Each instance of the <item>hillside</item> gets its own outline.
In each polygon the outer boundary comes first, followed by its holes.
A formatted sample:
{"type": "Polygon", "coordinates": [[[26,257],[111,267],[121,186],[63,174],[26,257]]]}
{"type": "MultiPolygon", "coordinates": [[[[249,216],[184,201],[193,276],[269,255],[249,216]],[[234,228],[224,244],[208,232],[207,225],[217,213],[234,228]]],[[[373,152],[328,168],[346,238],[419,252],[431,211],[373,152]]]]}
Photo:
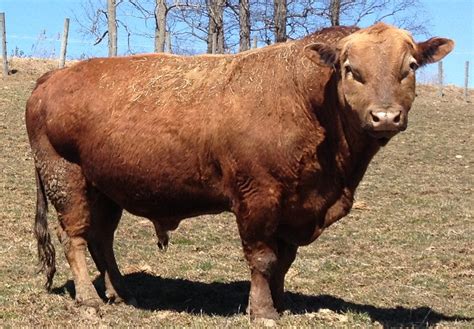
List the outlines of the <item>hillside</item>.
{"type": "MultiPolygon", "coordinates": [[[[396,137],[375,157],[357,192],[355,207],[349,216],[335,224],[310,246],[302,248],[287,276],[287,310],[278,323],[283,326],[361,326],[365,327],[438,325],[450,327],[474,327],[474,217],[474,104],[464,102],[462,89],[446,86],[444,98],[438,97],[436,87],[419,85],[417,99],[410,113],[408,130],[396,137]]],[[[54,236],[58,269],[52,294],[43,290],[44,276],[37,273],[36,243],[32,231],[36,199],[33,165],[24,125],[25,103],[38,76],[57,66],[57,62],[14,58],[9,65],[16,73],[0,81],[0,326],[76,326],[81,325],[238,327],[249,326],[245,313],[249,274],[243,256],[233,214],[226,213],[215,216],[204,216],[185,221],[171,235],[171,245],[166,253],[159,252],[151,223],[147,220],[126,214],[121,221],[116,236],[115,248],[119,264],[133,293],[137,296],[139,306],[105,305],[98,311],[74,306],[72,276],[62,252],[62,247],[54,236]]],[[[50,229],[57,224],[54,211],[50,211],[50,229]]],[[[103,291],[103,282],[95,280],[98,290],[103,291]]]]}

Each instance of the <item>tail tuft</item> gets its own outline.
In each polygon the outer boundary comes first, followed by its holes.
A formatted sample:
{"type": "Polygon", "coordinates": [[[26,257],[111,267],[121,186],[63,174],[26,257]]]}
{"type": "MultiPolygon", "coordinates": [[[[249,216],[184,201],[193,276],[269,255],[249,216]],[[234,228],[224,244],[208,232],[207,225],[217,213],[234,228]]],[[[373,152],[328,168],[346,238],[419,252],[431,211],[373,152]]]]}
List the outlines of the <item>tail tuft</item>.
{"type": "Polygon", "coordinates": [[[56,271],[55,262],[55,249],[51,241],[51,238],[48,230],[47,215],[48,208],[46,196],[43,183],[37,169],[36,171],[37,201],[35,223],[34,228],[35,236],[37,240],[38,258],[39,258],[40,268],[38,272],[43,272],[46,274],[47,280],[45,284],[46,289],[50,292],[54,275],[56,271]]]}

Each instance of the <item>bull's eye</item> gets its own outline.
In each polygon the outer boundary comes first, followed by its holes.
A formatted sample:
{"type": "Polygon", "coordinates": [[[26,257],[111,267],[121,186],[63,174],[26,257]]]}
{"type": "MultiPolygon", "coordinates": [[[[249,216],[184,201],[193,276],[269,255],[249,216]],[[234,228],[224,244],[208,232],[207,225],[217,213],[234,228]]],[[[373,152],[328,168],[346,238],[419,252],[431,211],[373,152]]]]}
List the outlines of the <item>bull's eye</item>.
{"type": "Polygon", "coordinates": [[[346,65],[345,68],[345,73],[346,75],[351,74],[352,74],[352,69],[350,65],[346,65]]]}
{"type": "Polygon", "coordinates": [[[359,72],[351,67],[350,65],[345,65],[344,68],[346,77],[351,77],[356,81],[363,84],[364,82],[364,81],[359,72]]]}
{"type": "Polygon", "coordinates": [[[415,74],[414,73],[418,68],[419,66],[415,60],[413,59],[409,64],[409,70],[403,71],[401,75],[400,81],[404,80],[406,78],[411,74],[415,74]]]}
{"type": "Polygon", "coordinates": [[[409,68],[413,71],[416,71],[418,69],[419,65],[414,61],[412,62],[411,62],[409,66],[411,67],[409,68]]]}

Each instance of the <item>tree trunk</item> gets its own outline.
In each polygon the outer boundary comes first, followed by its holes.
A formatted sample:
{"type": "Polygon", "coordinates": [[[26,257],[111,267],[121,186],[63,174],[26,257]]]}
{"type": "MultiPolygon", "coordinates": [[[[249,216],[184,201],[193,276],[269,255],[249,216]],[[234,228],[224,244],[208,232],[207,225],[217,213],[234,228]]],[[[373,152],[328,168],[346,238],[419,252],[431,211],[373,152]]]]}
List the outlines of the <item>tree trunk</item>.
{"type": "Polygon", "coordinates": [[[116,0],[108,0],[107,3],[107,7],[108,29],[108,41],[109,53],[109,57],[116,56],[117,56],[117,36],[116,13],[116,0]]]}
{"type": "Polygon", "coordinates": [[[166,34],[166,47],[165,47],[167,52],[170,53],[172,53],[172,47],[171,40],[171,36],[169,31],[167,31],[166,34]]]}
{"type": "Polygon", "coordinates": [[[166,0],[156,0],[155,13],[155,52],[164,52],[166,40],[166,19],[167,13],[166,0]]]}
{"type": "Polygon", "coordinates": [[[239,13],[240,36],[239,51],[245,51],[250,49],[250,13],[249,0],[240,0],[239,13]]]}
{"type": "Polygon", "coordinates": [[[331,0],[330,3],[330,9],[329,7],[330,14],[331,26],[339,26],[340,24],[340,14],[341,4],[341,0],[331,0]]]}
{"type": "MultiPolygon", "coordinates": [[[[210,5],[208,5],[209,20],[208,27],[207,46],[207,53],[211,54],[213,53],[215,49],[215,45],[213,43],[213,37],[215,29],[215,23],[211,15],[210,5]]],[[[208,2],[210,3],[212,0],[208,2]]]]}
{"type": "Polygon", "coordinates": [[[274,13],[275,35],[275,42],[285,42],[287,39],[286,31],[287,15],[287,0],[274,0],[274,13]]]}
{"type": "Polygon", "coordinates": [[[223,15],[225,0],[208,0],[208,12],[209,16],[208,35],[208,53],[212,53],[213,45],[213,34],[216,33],[217,37],[217,43],[215,46],[215,52],[220,54],[224,53],[224,34],[223,15]]]}

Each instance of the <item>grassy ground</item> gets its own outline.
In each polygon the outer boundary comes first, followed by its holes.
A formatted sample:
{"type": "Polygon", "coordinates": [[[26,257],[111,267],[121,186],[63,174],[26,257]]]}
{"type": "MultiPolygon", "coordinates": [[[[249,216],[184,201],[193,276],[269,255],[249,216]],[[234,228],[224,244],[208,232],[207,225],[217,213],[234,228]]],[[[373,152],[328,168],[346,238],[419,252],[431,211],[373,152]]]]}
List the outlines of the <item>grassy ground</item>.
{"type": "MultiPolygon", "coordinates": [[[[330,228],[312,245],[300,249],[299,254],[287,277],[287,310],[277,324],[284,326],[423,326],[474,327],[474,221],[473,217],[474,193],[474,105],[463,102],[461,90],[447,87],[444,99],[437,98],[435,88],[424,86],[418,89],[418,97],[410,115],[409,129],[395,138],[376,156],[358,190],[356,207],[351,214],[330,228]]],[[[249,287],[249,273],[243,258],[233,215],[226,213],[216,216],[203,216],[186,221],[172,234],[170,249],[165,253],[158,251],[151,224],[146,220],[125,214],[117,231],[115,247],[119,263],[130,287],[139,299],[139,306],[105,305],[97,312],[75,307],[73,299],[74,291],[70,272],[60,246],[55,239],[58,269],[52,294],[43,290],[44,276],[36,274],[36,244],[32,231],[35,203],[33,166],[24,126],[24,106],[36,78],[55,63],[14,59],[11,64],[19,72],[0,81],[0,326],[84,325],[233,327],[250,325],[245,312],[249,287]]],[[[50,225],[55,226],[54,211],[50,216],[50,225]]],[[[102,289],[103,283],[96,279],[97,288],[102,289]]],[[[98,275],[91,264],[91,275],[98,275]]]]}

